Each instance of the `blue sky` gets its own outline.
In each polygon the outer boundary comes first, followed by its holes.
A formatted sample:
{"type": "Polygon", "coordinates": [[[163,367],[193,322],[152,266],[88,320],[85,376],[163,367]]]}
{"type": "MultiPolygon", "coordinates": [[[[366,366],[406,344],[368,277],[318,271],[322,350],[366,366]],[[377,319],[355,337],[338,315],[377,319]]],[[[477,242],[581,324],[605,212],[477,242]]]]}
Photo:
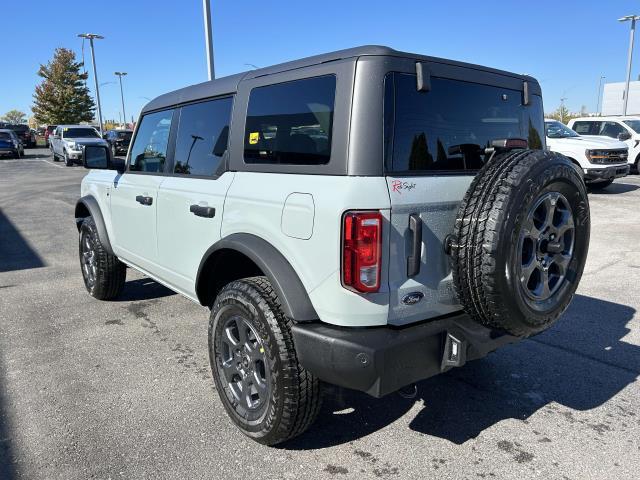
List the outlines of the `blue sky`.
{"type": "MultiPolygon", "coordinates": [[[[592,112],[596,109],[598,80],[602,74],[610,81],[623,81],[625,76],[629,26],[616,20],[623,15],[640,12],[640,0],[576,1],[466,0],[430,1],[324,0],[320,2],[288,1],[212,0],[216,73],[221,76],[248,70],[247,64],[265,66],[314,54],[365,44],[382,44],[398,49],[476,63],[535,76],[542,84],[546,112],[556,109],[563,95],[570,110],[579,110],[583,104],[592,112]]],[[[96,58],[100,83],[111,82],[101,87],[103,117],[117,119],[120,108],[119,91],[113,71],[128,71],[124,81],[127,114],[136,116],[147,99],[171,90],[206,80],[206,67],[201,0],[110,0],[97,2],[86,0],[33,0],[26,2],[2,1],[2,67],[0,71],[0,115],[13,107],[29,113],[39,65],[49,60],[55,47],[62,46],[81,54],[81,40],[75,35],[88,31],[103,34],[106,40],[96,41],[96,58]]],[[[640,57],[632,69],[632,78],[639,78],[640,57]]],[[[88,45],[85,51],[87,69],[91,72],[88,45]]]]}

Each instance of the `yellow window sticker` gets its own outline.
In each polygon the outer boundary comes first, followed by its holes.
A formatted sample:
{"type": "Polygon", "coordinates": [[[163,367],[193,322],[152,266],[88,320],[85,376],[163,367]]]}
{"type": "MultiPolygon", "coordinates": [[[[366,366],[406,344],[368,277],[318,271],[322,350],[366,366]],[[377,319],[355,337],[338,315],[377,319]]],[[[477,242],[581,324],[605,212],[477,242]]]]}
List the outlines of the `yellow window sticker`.
{"type": "Polygon", "coordinates": [[[249,144],[254,145],[258,143],[259,139],[259,132],[250,132],[249,139],[249,144]]]}

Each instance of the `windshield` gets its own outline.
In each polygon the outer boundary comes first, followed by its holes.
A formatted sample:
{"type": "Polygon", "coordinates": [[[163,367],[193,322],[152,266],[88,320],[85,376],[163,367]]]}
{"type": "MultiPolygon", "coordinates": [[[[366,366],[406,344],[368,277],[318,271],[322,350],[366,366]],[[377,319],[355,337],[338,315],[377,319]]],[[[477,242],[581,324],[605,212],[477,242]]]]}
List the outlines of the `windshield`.
{"type": "Polygon", "coordinates": [[[91,128],[65,128],[63,131],[64,138],[100,138],[99,134],[95,129],[91,128]]]}
{"type": "Polygon", "coordinates": [[[624,120],[623,123],[624,123],[631,128],[634,132],[639,133],[640,133],[640,120],[624,120]]]}
{"type": "Polygon", "coordinates": [[[118,132],[118,137],[119,139],[130,140],[132,136],[132,132],[118,132]]]}
{"type": "Polygon", "coordinates": [[[549,121],[545,123],[545,133],[547,137],[552,138],[564,138],[579,137],[579,134],[574,131],[562,123],[558,121],[549,121]]]}

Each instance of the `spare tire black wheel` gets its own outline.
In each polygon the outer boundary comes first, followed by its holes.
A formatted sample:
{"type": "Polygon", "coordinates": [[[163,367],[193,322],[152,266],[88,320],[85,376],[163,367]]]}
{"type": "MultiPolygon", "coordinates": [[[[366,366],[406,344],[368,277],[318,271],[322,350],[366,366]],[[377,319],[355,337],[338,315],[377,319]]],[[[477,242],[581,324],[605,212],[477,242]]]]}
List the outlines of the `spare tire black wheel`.
{"type": "Polygon", "coordinates": [[[473,181],[459,207],[454,230],[449,247],[454,284],[460,303],[472,318],[485,326],[522,337],[537,334],[551,326],[567,308],[575,292],[582,274],[587,256],[590,232],[590,215],[586,187],[577,168],[564,156],[546,151],[517,150],[495,156],[485,164],[473,181]]]}

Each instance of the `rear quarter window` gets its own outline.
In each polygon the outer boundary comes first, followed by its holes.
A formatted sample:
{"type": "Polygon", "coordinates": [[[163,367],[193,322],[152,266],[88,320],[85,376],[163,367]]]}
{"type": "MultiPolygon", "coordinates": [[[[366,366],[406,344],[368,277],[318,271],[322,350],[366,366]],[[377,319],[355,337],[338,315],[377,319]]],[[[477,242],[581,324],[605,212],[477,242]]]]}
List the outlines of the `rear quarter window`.
{"type": "Polygon", "coordinates": [[[419,92],[416,88],[416,75],[392,73],[385,79],[385,163],[388,172],[435,173],[477,171],[486,161],[484,150],[494,140],[508,138],[525,138],[532,149],[544,148],[544,125],[541,97],[533,95],[529,106],[522,106],[522,92],[498,87],[436,77],[431,79],[431,91],[419,92]]]}
{"type": "Polygon", "coordinates": [[[318,165],[329,163],[330,159],[336,84],[336,76],[328,75],[255,88],[250,92],[244,139],[244,154],[245,164],[273,164],[318,165]]]}

